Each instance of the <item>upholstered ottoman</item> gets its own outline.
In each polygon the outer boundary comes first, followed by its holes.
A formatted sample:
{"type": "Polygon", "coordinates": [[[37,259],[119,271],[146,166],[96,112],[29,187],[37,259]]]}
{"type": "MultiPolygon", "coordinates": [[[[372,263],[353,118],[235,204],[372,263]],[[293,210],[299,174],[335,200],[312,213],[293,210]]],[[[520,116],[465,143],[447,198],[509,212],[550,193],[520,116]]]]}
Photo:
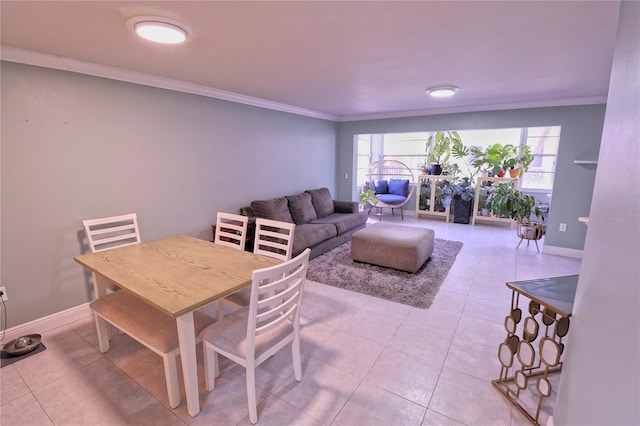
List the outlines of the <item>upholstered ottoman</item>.
{"type": "Polygon", "coordinates": [[[435,232],[431,229],[382,223],[376,223],[352,234],[351,243],[351,256],[353,260],[401,270],[414,273],[418,270],[431,255],[433,250],[435,232]]]}

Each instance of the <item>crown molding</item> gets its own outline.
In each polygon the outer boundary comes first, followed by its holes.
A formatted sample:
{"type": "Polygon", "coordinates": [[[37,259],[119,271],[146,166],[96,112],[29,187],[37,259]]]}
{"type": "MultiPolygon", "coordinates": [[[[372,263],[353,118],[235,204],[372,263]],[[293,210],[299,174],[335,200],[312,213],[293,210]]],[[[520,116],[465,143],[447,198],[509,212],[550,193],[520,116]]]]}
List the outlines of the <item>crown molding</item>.
{"type": "Polygon", "coordinates": [[[278,111],[315,118],[333,121],[337,121],[337,116],[303,108],[252,97],[235,93],[158,76],[74,59],[1,45],[0,50],[0,60],[78,73],[164,89],[203,96],[278,111]]]}
{"type": "Polygon", "coordinates": [[[570,106],[601,104],[606,104],[607,100],[607,96],[595,96],[593,97],[568,98],[504,104],[482,105],[466,106],[425,110],[397,112],[380,113],[346,116],[339,116],[337,120],[339,122],[361,121],[383,119],[436,115],[475,112],[506,110],[547,107],[570,106]]]}

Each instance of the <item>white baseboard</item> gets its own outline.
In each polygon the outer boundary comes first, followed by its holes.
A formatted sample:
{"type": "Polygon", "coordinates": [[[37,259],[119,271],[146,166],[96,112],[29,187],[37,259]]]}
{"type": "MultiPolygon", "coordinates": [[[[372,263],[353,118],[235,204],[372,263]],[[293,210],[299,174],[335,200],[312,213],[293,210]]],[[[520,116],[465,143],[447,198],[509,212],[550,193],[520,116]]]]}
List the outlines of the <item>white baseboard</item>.
{"type": "Polygon", "coordinates": [[[550,246],[545,244],[543,248],[542,252],[546,254],[556,255],[574,258],[581,259],[583,258],[583,250],[573,249],[561,247],[550,246]]]}
{"type": "Polygon", "coordinates": [[[93,314],[90,306],[90,302],[87,303],[59,312],[7,329],[3,341],[3,343],[22,336],[30,334],[38,334],[67,324],[71,322],[85,318],[93,314]]]}

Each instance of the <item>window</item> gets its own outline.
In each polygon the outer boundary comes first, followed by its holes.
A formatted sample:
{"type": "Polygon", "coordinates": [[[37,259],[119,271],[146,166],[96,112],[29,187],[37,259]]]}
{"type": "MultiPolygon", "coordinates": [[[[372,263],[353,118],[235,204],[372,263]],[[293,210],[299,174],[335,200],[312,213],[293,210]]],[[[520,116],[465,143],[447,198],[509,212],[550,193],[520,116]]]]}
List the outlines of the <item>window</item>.
{"type": "MultiPolygon", "coordinates": [[[[548,192],[552,190],[555,171],[555,167],[560,135],[560,126],[543,127],[458,131],[465,146],[469,147],[474,146],[482,149],[496,143],[529,146],[534,157],[528,171],[523,174],[520,184],[520,189],[532,192],[541,191],[548,192]]],[[[377,134],[357,135],[357,185],[362,186],[365,182],[369,164],[380,159],[391,159],[403,162],[417,175],[422,173],[422,166],[426,161],[426,154],[425,150],[428,137],[436,132],[413,132],[409,133],[377,134]]],[[[449,162],[457,164],[465,177],[470,175],[468,164],[472,159],[456,159],[452,155],[449,162]]]]}
{"type": "Polygon", "coordinates": [[[363,186],[366,180],[366,175],[368,171],[368,167],[371,162],[373,162],[371,152],[372,139],[372,135],[357,135],[357,169],[356,173],[358,186],[363,186]]]}
{"type": "Polygon", "coordinates": [[[555,172],[556,160],[560,136],[560,126],[554,126],[552,127],[543,127],[527,128],[523,129],[523,143],[529,146],[534,158],[533,162],[530,165],[527,172],[523,173],[522,180],[520,187],[522,190],[543,191],[551,191],[553,187],[553,183],[555,172]]]}

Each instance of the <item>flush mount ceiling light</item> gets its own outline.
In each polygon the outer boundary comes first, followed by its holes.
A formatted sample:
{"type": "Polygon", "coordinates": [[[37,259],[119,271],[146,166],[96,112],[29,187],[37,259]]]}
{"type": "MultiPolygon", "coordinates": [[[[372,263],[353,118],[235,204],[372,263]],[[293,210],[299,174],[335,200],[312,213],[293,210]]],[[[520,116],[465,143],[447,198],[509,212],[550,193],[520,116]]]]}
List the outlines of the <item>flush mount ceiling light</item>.
{"type": "Polygon", "coordinates": [[[432,97],[449,97],[455,95],[459,88],[455,86],[440,86],[436,87],[433,87],[425,90],[432,97]]]}
{"type": "Polygon", "coordinates": [[[136,32],[137,35],[147,40],[165,44],[178,44],[183,42],[194,33],[191,28],[184,24],[172,19],[155,16],[136,16],[131,18],[127,19],[126,24],[128,28],[136,32]]]}

